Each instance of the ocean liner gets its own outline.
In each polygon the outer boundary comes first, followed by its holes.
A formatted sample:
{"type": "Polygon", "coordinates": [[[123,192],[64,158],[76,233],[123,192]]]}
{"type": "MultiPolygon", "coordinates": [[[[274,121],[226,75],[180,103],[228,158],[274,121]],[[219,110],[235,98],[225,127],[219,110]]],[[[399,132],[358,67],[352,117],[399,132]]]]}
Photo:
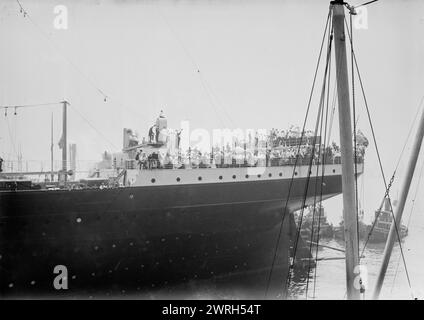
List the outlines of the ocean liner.
{"type": "MultiPolygon", "coordinates": [[[[258,138],[253,144],[253,151],[249,154],[245,143],[239,158],[223,150],[214,150],[195,161],[194,152],[183,154],[172,141],[179,143],[179,135],[170,136],[165,117],[161,115],[149,133],[149,139],[140,143],[132,136],[131,130],[124,129],[123,152],[104,156],[103,167],[96,169],[89,179],[71,182],[62,174],[62,184],[54,188],[10,178],[4,171],[0,195],[0,292],[3,297],[57,295],[100,295],[151,289],[191,280],[253,274],[259,275],[257,282],[264,287],[273,266],[273,277],[281,289],[282,279],[287,275],[296,227],[292,213],[303,206],[311,205],[319,193],[323,200],[341,193],[341,165],[338,156],[328,157],[325,162],[323,179],[313,174],[320,165],[307,154],[297,160],[280,151],[286,148],[309,148],[314,142],[320,144],[319,137],[279,139],[279,157],[273,156],[273,150],[265,140],[264,157],[260,158],[258,138]],[[54,273],[56,265],[67,268],[67,290],[55,290],[54,281],[58,275],[54,273]],[[176,156],[172,161],[168,158],[171,150],[176,156]]],[[[362,172],[362,161],[358,173],[362,172]]],[[[66,173],[66,152],[64,164],[66,173]]]]}

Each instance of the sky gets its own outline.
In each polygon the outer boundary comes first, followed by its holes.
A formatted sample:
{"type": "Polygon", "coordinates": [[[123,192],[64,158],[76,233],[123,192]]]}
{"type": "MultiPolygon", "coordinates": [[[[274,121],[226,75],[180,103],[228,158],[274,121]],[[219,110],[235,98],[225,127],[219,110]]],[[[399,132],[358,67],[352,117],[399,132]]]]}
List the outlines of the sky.
{"type": "MultiPolygon", "coordinates": [[[[291,124],[301,126],[304,118],[320,44],[330,1],[237,0],[159,1],[117,1],[19,0],[30,16],[24,17],[15,0],[0,0],[0,105],[19,105],[58,102],[66,98],[71,104],[68,114],[68,140],[77,144],[77,158],[80,163],[91,163],[100,160],[103,150],[119,151],[122,146],[122,128],[131,128],[146,136],[148,129],[162,109],[167,115],[169,126],[178,129],[182,120],[189,120],[191,128],[288,129],[291,124]],[[53,24],[57,15],[54,10],[57,5],[65,5],[68,15],[68,29],[56,29],[53,24]]],[[[354,29],[355,49],[387,179],[393,172],[424,93],[424,2],[419,0],[381,0],[367,7],[367,29],[354,29]]],[[[55,159],[61,159],[57,143],[61,134],[61,105],[35,108],[19,109],[16,116],[11,109],[6,117],[0,113],[0,156],[6,160],[14,160],[21,151],[24,162],[48,164],[50,156],[50,124],[52,113],[54,122],[55,159]]],[[[369,220],[384,194],[384,187],[380,174],[375,150],[371,143],[366,155],[363,205],[369,220]]],[[[371,141],[371,133],[359,87],[356,82],[358,126],[371,141]]],[[[410,138],[392,189],[395,198],[410,149],[410,138]]],[[[341,198],[329,201],[330,219],[337,223],[341,215],[341,198]]],[[[332,133],[337,142],[338,129],[336,112],[332,133]]],[[[424,200],[418,198],[415,211],[424,211],[424,200]]],[[[315,94],[311,108],[316,111],[319,100],[315,94]]],[[[313,129],[315,116],[313,111],[307,128],[313,129]]],[[[418,177],[417,173],[411,189],[414,193],[418,177]]],[[[423,162],[421,154],[417,171],[423,162]]]]}

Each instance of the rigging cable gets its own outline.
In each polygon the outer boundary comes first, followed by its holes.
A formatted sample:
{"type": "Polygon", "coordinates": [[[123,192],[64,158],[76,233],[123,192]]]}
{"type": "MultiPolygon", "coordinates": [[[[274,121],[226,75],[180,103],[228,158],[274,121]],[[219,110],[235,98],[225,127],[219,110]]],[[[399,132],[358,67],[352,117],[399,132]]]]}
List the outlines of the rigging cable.
{"type": "MultiPolygon", "coordinates": [[[[386,193],[389,203],[391,212],[393,217],[393,221],[395,228],[396,233],[398,240],[401,253],[406,273],[407,274],[408,284],[411,290],[412,290],[411,284],[403,251],[401,241],[397,224],[394,218],[393,208],[389,193],[390,187],[388,187],[387,182],[385,177],[377,142],[373,125],[364,89],[363,84],[358,65],[355,52],[352,51],[354,61],[362,93],[363,96],[368,118],[372,133],[374,144],[376,151],[381,172],[383,181],[386,189],[386,193]]],[[[351,39],[351,35],[348,28],[347,29],[349,38],[351,39]]],[[[380,213],[383,203],[382,203],[380,207],[379,212],[380,213]]],[[[392,182],[394,178],[394,173],[391,180],[392,182]]],[[[347,22],[345,18],[345,23],[347,27],[347,22]]],[[[369,235],[367,241],[367,243],[369,239],[369,235]]],[[[365,251],[365,245],[363,249],[365,251]]]]}
{"type": "Polygon", "coordinates": [[[334,118],[335,113],[336,109],[337,101],[336,96],[337,98],[337,79],[335,78],[334,82],[334,86],[332,102],[332,109],[330,119],[328,136],[327,143],[328,147],[330,144],[332,129],[334,118]]]}
{"type": "Polygon", "coordinates": [[[31,104],[13,105],[4,105],[0,106],[0,109],[10,109],[14,108],[15,110],[19,108],[27,108],[43,106],[47,106],[54,105],[58,104],[58,102],[47,102],[49,103],[31,104]]]}
{"type": "MultiPolygon", "coordinates": [[[[297,252],[300,234],[307,197],[309,188],[309,184],[312,172],[311,169],[314,161],[317,136],[320,123],[320,116],[321,118],[324,107],[326,87],[327,78],[331,53],[331,47],[332,41],[329,41],[327,48],[326,66],[325,68],[323,84],[321,92],[319,107],[316,122],[314,133],[314,137],[311,154],[308,167],[308,173],[305,188],[303,199],[302,206],[295,243],[293,253],[292,263],[288,270],[287,283],[287,288],[289,287],[291,280],[291,271],[295,272],[294,271],[294,267],[296,260],[296,254],[297,252]]],[[[308,280],[307,282],[307,289],[309,282],[308,280]]],[[[315,198],[316,196],[316,189],[315,191],[315,198]]],[[[322,129],[322,123],[321,126],[322,129]]],[[[320,145],[321,148],[321,142],[320,145]]],[[[308,276],[309,281],[309,275],[308,276]]]]}
{"type": "MultiPolygon", "coordinates": [[[[322,108],[321,113],[320,126],[320,130],[319,137],[320,137],[318,153],[317,154],[317,165],[315,179],[315,190],[314,188],[315,194],[314,193],[313,211],[310,241],[309,252],[312,254],[308,261],[308,265],[307,280],[305,294],[308,300],[309,278],[311,267],[311,261],[313,258],[312,252],[312,248],[314,236],[316,207],[317,203],[317,194],[319,171],[320,164],[323,168],[326,163],[320,163],[322,143],[321,144],[323,122],[324,108],[322,108]]],[[[320,221],[321,213],[321,205],[320,206],[318,212],[318,230],[317,237],[318,235],[317,244],[317,248],[319,244],[320,221]]],[[[321,183],[320,187],[321,191],[322,196],[322,192],[323,183],[321,179],[321,183]]],[[[300,225],[299,231],[302,229],[300,225]]],[[[320,198],[322,201],[322,197],[320,198]]],[[[321,200],[319,203],[321,204],[321,200]]]]}
{"type": "MultiPolygon", "coordinates": [[[[327,88],[323,87],[322,98],[323,98],[322,102],[326,104],[326,110],[325,125],[324,129],[325,133],[324,135],[324,139],[322,139],[322,130],[324,122],[324,107],[321,112],[320,132],[320,136],[318,156],[318,161],[316,173],[315,191],[313,209],[313,214],[311,235],[310,242],[309,252],[311,253],[311,257],[308,262],[308,266],[306,290],[306,299],[308,298],[309,278],[310,271],[311,267],[311,259],[313,259],[312,248],[315,224],[315,217],[317,197],[316,193],[317,191],[319,172],[319,168],[322,152],[322,160],[321,164],[322,172],[320,183],[320,196],[319,201],[317,234],[315,263],[317,263],[317,257],[319,244],[320,234],[321,213],[322,203],[323,188],[324,182],[325,162],[325,158],[326,144],[325,146],[327,127],[328,112],[329,100],[330,84],[331,68],[331,46],[333,38],[333,32],[331,22],[330,23],[330,27],[328,31],[328,50],[329,52],[327,56],[328,73],[327,78],[327,88]],[[321,142],[324,141],[324,144],[321,142]]],[[[315,264],[314,277],[314,286],[313,297],[315,297],[316,279],[316,275],[317,267],[315,264]]],[[[325,78],[324,83],[325,85],[325,78]]]]}
{"type": "MultiPolygon", "coordinates": [[[[326,144],[327,139],[328,119],[329,104],[330,96],[330,89],[331,67],[331,54],[330,56],[330,63],[329,61],[330,68],[328,77],[326,106],[326,110],[324,130],[324,137],[323,141],[324,141],[322,157],[322,170],[321,175],[320,204],[322,207],[323,191],[325,173],[325,169],[327,150],[329,143],[326,144]]],[[[321,211],[318,220],[318,231],[317,235],[315,259],[316,265],[314,271],[313,297],[315,298],[317,278],[318,256],[320,236],[321,218],[321,211]]],[[[334,35],[331,33],[329,37],[331,41],[334,35]]]]}
{"type": "MultiPolygon", "coordinates": [[[[18,154],[16,148],[16,142],[13,137],[9,122],[8,118],[6,116],[6,122],[7,124],[9,137],[11,141],[11,146],[13,149],[14,154],[15,154],[17,158],[18,156],[18,154]]],[[[11,153],[9,150],[9,154],[11,153]]]]}
{"type": "MultiPolygon", "coordinates": [[[[415,192],[414,196],[412,200],[412,204],[410,212],[408,219],[407,226],[408,231],[409,229],[409,228],[412,216],[415,206],[416,200],[420,186],[421,181],[424,170],[424,161],[421,167],[419,175],[415,192]]],[[[399,266],[400,266],[401,256],[399,255],[395,272],[394,276],[391,291],[391,295],[393,291],[393,290],[396,280],[398,272],[399,266]]]]}
{"type": "MultiPolygon", "coordinates": [[[[395,177],[395,173],[396,173],[399,166],[405,150],[407,145],[407,143],[412,133],[412,130],[417,120],[420,109],[424,101],[424,97],[423,95],[419,104],[413,121],[410,127],[409,131],[402,148],[400,155],[399,155],[395,169],[389,182],[388,191],[387,189],[383,198],[383,201],[387,196],[395,177]]],[[[377,215],[375,219],[374,220],[369,232],[365,243],[363,248],[362,253],[363,254],[365,250],[377,221],[378,218],[381,212],[383,206],[383,202],[382,202],[378,210],[377,211],[377,215]]]]}
{"type": "MultiPolygon", "coordinates": [[[[42,106],[46,106],[57,105],[62,104],[62,100],[61,102],[52,102],[44,103],[32,104],[18,105],[14,106],[8,105],[0,106],[0,109],[5,109],[6,111],[5,115],[7,115],[7,111],[10,107],[15,109],[15,113],[14,113],[16,116],[16,109],[21,108],[29,108],[42,106]]],[[[117,149],[117,147],[99,130],[77,109],[72,105],[68,103],[79,116],[94,130],[107,142],[114,148],[117,149]]],[[[15,150],[15,154],[18,155],[13,141],[14,141],[11,136],[9,123],[7,122],[9,129],[9,135],[10,135],[14,150],[15,150]]],[[[15,134],[15,140],[16,138],[16,132],[15,134]]],[[[16,126],[16,122],[15,123],[15,128],[16,126]]],[[[16,117],[15,120],[16,121],[16,117]]]]}
{"type": "MultiPolygon", "coordinates": [[[[299,156],[300,148],[301,144],[299,143],[291,178],[289,188],[282,215],[281,222],[275,245],[273,257],[270,270],[268,276],[266,288],[265,293],[265,299],[268,293],[272,275],[273,269],[275,265],[278,249],[279,244],[281,237],[283,225],[287,213],[288,203],[291,195],[291,191],[293,184],[295,174],[299,156]]],[[[317,61],[314,75],[311,89],[308,102],[305,116],[302,129],[300,142],[303,141],[305,130],[307,120],[310,108],[312,97],[314,90],[317,75],[321,59],[322,52],[331,14],[331,10],[329,10],[322,39],[318,57],[317,61]]]]}
{"type": "Polygon", "coordinates": [[[115,149],[118,149],[106,136],[91,123],[80,111],[70,104],[67,105],[70,105],[75,112],[93,129],[94,130],[106,141],[115,149]]]}
{"type": "Polygon", "coordinates": [[[350,11],[350,34],[351,60],[351,77],[352,95],[353,125],[353,131],[354,153],[354,175],[355,197],[355,204],[356,218],[357,232],[358,254],[358,262],[360,266],[360,254],[359,250],[360,246],[359,237],[359,228],[358,205],[358,184],[357,180],[358,176],[357,161],[357,123],[356,118],[355,83],[355,79],[353,54],[354,50],[353,43],[353,34],[352,19],[353,13],[354,12],[350,11]]]}
{"type": "Polygon", "coordinates": [[[20,8],[20,12],[23,13],[23,17],[28,19],[31,23],[51,44],[56,51],[82,76],[86,79],[87,82],[101,94],[105,102],[107,102],[106,101],[108,97],[106,93],[94,83],[94,81],[83,72],[82,71],[71,59],[69,59],[57,45],[45,31],[35,22],[22,5],[19,0],[16,0],[16,1],[20,8]]]}
{"type": "Polygon", "coordinates": [[[171,25],[165,18],[161,13],[159,9],[158,15],[164,22],[174,36],[177,41],[192,64],[198,77],[199,77],[200,83],[209,100],[210,105],[211,105],[218,117],[220,121],[224,124],[223,118],[222,118],[220,113],[214,100],[220,105],[220,109],[224,112],[222,112],[226,117],[231,127],[234,127],[234,123],[233,121],[227,112],[225,107],[223,107],[218,98],[216,94],[215,95],[203,74],[203,70],[202,72],[199,65],[187,48],[181,38],[171,25]]]}
{"type": "MultiPolygon", "coordinates": [[[[24,18],[28,18],[31,23],[40,34],[50,43],[53,48],[65,61],[73,67],[75,71],[81,75],[86,81],[89,84],[101,95],[104,102],[113,101],[113,99],[118,107],[123,107],[128,110],[132,111],[136,115],[140,116],[139,112],[134,108],[124,104],[117,99],[112,97],[108,94],[101,88],[86,74],[66,55],[63,52],[59,47],[53,40],[32,18],[27,11],[22,5],[19,0],[16,1],[20,8],[20,12],[22,13],[24,18]]],[[[50,105],[49,104],[42,104],[44,105],[50,105]]],[[[28,105],[29,107],[33,105],[28,105]]]]}

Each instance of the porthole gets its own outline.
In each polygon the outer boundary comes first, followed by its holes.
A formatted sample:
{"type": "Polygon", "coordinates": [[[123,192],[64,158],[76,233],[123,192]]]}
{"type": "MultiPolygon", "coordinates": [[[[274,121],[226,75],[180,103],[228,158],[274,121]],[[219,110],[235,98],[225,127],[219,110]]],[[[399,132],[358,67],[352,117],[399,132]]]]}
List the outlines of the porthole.
{"type": "Polygon", "coordinates": [[[153,178],[151,180],[152,183],[155,183],[156,180],[153,178]]]}
{"type": "Polygon", "coordinates": [[[198,180],[201,181],[202,179],[201,175],[200,177],[199,175],[198,180]]]}
{"type": "Polygon", "coordinates": [[[178,182],[180,182],[181,178],[180,180],[180,177],[177,177],[176,180],[178,182]]]}
{"type": "Polygon", "coordinates": [[[232,178],[235,179],[236,179],[236,175],[233,175],[232,178]]]}
{"type": "Polygon", "coordinates": [[[297,176],[297,174],[299,173],[295,172],[295,176],[297,176]]]}
{"type": "Polygon", "coordinates": [[[332,172],[335,173],[336,171],[337,170],[333,169],[332,172]]]}
{"type": "Polygon", "coordinates": [[[249,176],[247,173],[245,176],[246,179],[250,177],[249,176]]]}
{"type": "Polygon", "coordinates": [[[282,171],[281,173],[280,171],[279,176],[282,177],[283,173],[282,175],[282,171]]]}
{"type": "Polygon", "coordinates": [[[219,176],[219,179],[222,180],[223,178],[223,176],[219,176]]]}
{"type": "Polygon", "coordinates": [[[257,177],[260,178],[261,176],[261,174],[258,174],[257,177]]]}
{"type": "Polygon", "coordinates": [[[267,175],[270,177],[272,177],[272,174],[270,173],[267,175]]]}

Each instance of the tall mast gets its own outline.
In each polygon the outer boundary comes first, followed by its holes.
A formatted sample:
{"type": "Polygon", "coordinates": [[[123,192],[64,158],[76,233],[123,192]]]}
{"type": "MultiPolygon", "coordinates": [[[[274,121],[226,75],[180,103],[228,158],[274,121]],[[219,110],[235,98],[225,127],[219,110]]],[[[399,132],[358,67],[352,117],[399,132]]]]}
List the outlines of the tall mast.
{"type": "Polygon", "coordinates": [[[359,288],[355,288],[354,284],[355,276],[355,269],[359,264],[358,238],[357,229],[357,217],[356,213],[354,164],[352,127],[349,96],[347,63],[346,50],[346,36],[344,28],[345,18],[344,5],[342,0],[331,1],[331,6],[333,15],[332,19],[334,31],[337,83],[339,119],[342,171],[343,209],[346,263],[347,299],[359,299],[360,295],[359,288]]]}
{"type": "Polygon", "coordinates": [[[54,179],[54,160],[53,149],[54,145],[53,140],[53,112],[51,115],[51,145],[50,149],[51,155],[51,181],[55,180],[54,179]]]}
{"type": "Polygon", "coordinates": [[[379,271],[375,288],[373,298],[378,299],[381,290],[393,247],[395,241],[397,236],[397,231],[400,232],[400,228],[403,211],[410,187],[422,143],[424,134],[424,109],[423,107],[420,120],[411,150],[411,154],[408,163],[406,172],[401,185],[401,192],[397,208],[394,211],[395,218],[391,225],[383,256],[383,261],[379,271]]]}
{"type": "Polygon", "coordinates": [[[67,177],[67,107],[68,103],[65,99],[63,102],[62,100],[63,106],[63,122],[62,126],[63,130],[62,141],[62,171],[64,184],[66,185],[67,177]]]}

